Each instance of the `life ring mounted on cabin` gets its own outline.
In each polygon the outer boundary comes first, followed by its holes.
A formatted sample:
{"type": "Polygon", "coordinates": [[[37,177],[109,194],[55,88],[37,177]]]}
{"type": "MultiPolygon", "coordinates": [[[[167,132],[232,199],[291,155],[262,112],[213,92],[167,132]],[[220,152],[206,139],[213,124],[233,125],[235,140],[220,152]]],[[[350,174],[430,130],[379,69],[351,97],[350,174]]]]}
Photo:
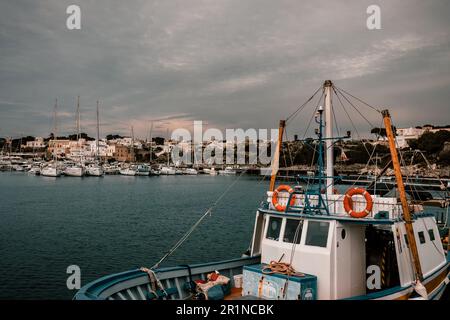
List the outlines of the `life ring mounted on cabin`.
{"type": "MultiPolygon", "coordinates": [[[[283,191],[287,192],[291,195],[294,191],[293,188],[287,185],[281,185],[273,192],[272,197],[272,203],[274,207],[277,211],[283,212],[287,209],[285,205],[281,205],[278,201],[279,193],[283,191]]],[[[290,200],[289,205],[292,206],[295,204],[295,195],[293,195],[290,200]]]]}
{"type": "Polygon", "coordinates": [[[373,207],[373,201],[372,197],[368,191],[362,188],[350,188],[345,194],[344,200],[343,202],[345,211],[351,216],[355,218],[363,218],[365,217],[372,211],[373,207]],[[355,195],[363,195],[366,201],[366,206],[364,210],[360,211],[354,211],[353,208],[353,202],[352,197],[355,195]]]}

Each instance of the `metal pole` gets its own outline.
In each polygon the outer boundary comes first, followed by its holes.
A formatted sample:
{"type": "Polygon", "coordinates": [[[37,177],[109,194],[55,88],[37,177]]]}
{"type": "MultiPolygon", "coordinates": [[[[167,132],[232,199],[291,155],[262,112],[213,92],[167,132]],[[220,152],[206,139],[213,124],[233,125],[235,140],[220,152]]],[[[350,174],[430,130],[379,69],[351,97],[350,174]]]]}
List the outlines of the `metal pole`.
{"type": "Polygon", "coordinates": [[[99,134],[100,136],[99,129],[99,102],[97,99],[97,106],[96,110],[97,120],[97,148],[96,153],[97,161],[99,161],[99,134]]]}
{"type": "Polygon", "coordinates": [[[324,82],[325,96],[325,134],[326,142],[325,140],[326,152],[326,195],[333,195],[333,184],[334,168],[333,164],[334,160],[333,143],[332,136],[333,138],[333,123],[331,94],[332,94],[332,84],[331,80],[327,80],[324,82]]]}

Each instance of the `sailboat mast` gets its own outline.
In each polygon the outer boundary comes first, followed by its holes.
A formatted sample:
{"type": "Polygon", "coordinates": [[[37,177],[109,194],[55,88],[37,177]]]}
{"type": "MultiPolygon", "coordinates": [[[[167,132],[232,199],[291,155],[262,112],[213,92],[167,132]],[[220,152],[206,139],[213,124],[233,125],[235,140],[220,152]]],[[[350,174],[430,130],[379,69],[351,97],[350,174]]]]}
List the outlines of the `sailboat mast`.
{"type": "Polygon", "coordinates": [[[410,210],[407,200],[403,179],[401,172],[400,164],[395,143],[394,136],[392,128],[391,118],[388,110],[383,110],[382,113],[386,130],[386,133],[388,138],[390,151],[396,179],[397,185],[399,191],[403,214],[403,216],[405,223],[406,233],[408,240],[415,271],[416,279],[422,282],[423,278],[423,275],[420,262],[412,221],[410,210]]]}
{"type": "Polygon", "coordinates": [[[269,191],[274,191],[275,187],[275,183],[277,172],[278,174],[279,166],[279,162],[282,145],[283,140],[283,136],[285,128],[286,122],[285,120],[280,120],[279,126],[278,137],[278,141],[276,147],[275,153],[273,158],[272,167],[271,178],[270,182],[269,191]]]}
{"type": "Polygon", "coordinates": [[[53,141],[54,139],[53,151],[53,155],[55,162],[55,166],[57,169],[57,163],[58,159],[56,149],[56,143],[55,141],[57,137],[57,103],[58,101],[56,97],[55,101],[54,114],[54,134],[53,141]]]}
{"type": "Polygon", "coordinates": [[[334,161],[333,143],[332,136],[333,138],[332,103],[331,97],[332,93],[332,83],[329,79],[324,82],[325,98],[325,135],[326,157],[326,195],[332,195],[333,191],[334,161]]]}
{"type": "Polygon", "coordinates": [[[132,162],[135,162],[134,147],[134,129],[132,125],[131,127],[132,141],[131,146],[132,158],[131,156],[132,162]]]}
{"type": "Polygon", "coordinates": [[[79,105],[80,96],[77,96],[77,113],[76,117],[77,135],[77,144],[79,144],[80,134],[80,103],[79,105]]]}
{"type": "Polygon", "coordinates": [[[150,164],[152,160],[152,137],[153,125],[153,121],[151,121],[150,131],[149,134],[150,150],[150,164]]]}
{"type": "Polygon", "coordinates": [[[99,159],[99,138],[100,134],[99,129],[99,102],[97,99],[96,109],[97,127],[97,135],[96,154],[97,162],[99,159]]]}

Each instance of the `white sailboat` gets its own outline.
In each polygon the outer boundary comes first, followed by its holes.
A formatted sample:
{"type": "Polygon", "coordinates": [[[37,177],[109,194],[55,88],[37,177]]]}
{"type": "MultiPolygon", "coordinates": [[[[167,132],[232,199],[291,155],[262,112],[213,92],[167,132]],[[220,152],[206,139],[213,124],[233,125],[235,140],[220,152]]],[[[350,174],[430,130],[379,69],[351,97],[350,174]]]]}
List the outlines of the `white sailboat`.
{"type": "MultiPolygon", "coordinates": [[[[41,167],[40,174],[41,176],[50,177],[57,177],[61,176],[61,171],[58,166],[58,159],[57,154],[56,145],[54,145],[52,150],[53,162],[49,163],[42,168],[41,167]]],[[[53,140],[55,140],[57,136],[57,99],[55,100],[54,113],[54,129],[53,140]]]]}
{"type": "Polygon", "coordinates": [[[82,163],[83,153],[82,155],[80,141],[81,136],[80,129],[81,131],[80,125],[81,127],[80,119],[81,121],[79,97],[78,95],[77,97],[76,121],[77,133],[77,145],[79,153],[80,158],[79,158],[77,163],[72,163],[67,166],[64,171],[64,175],[70,177],[82,177],[86,174],[85,169],[82,163]]]}
{"type": "Polygon", "coordinates": [[[99,156],[100,133],[99,124],[99,101],[97,100],[96,112],[97,126],[97,133],[96,148],[96,152],[95,159],[96,159],[95,163],[93,163],[86,167],[86,172],[88,176],[102,177],[105,173],[103,167],[100,163],[99,156]]]}

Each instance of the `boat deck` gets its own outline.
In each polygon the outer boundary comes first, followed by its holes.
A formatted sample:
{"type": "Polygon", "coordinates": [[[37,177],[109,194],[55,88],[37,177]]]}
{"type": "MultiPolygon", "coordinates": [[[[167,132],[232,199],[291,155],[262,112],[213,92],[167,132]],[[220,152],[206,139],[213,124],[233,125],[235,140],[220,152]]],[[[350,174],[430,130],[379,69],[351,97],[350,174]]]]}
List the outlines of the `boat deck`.
{"type": "Polygon", "coordinates": [[[231,293],[224,298],[224,300],[238,300],[242,298],[242,288],[233,288],[235,287],[231,288],[231,293]]]}

